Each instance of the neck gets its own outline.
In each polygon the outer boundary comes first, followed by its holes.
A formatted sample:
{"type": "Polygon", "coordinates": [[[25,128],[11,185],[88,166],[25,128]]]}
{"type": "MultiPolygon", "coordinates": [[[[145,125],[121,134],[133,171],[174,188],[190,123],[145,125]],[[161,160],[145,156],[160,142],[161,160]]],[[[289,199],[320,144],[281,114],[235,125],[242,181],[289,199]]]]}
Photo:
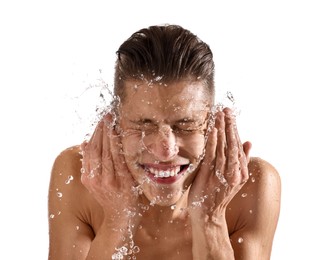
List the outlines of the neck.
{"type": "Polygon", "coordinates": [[[143,214],[143,217],[144,221],[148,222],[149,221],[154,224],[161,225],[165,223],[172,223],[173,221],[184,220],[187,218],[188,214],[187,206],[188,194],[188,189],[180,198],[176,203],[172,205],[168,205],[164,206],[155,204],[150,206],[150,202],[146,203],[145,209],[142,214],[143,214]]]}

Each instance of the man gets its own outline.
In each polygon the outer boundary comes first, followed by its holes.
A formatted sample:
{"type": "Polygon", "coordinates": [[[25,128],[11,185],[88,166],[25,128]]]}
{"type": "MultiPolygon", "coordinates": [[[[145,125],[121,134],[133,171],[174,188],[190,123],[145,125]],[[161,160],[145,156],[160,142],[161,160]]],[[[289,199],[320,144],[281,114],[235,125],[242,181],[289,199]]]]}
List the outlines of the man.
{"type": "Polygon", "coordinates": [[[192,259],[235,259],[260,260],[269,259],[280,210],[280,178],[274,167],[260,158],[250,158],[249,153],[251,146],[250,142],[241,143],[236,126],[235,117],[230,108],[214,107],[214,64],[210,48],[189,31],[175,25],[149,27],[137,32],[121,45],[117,53],[114,93],[118,98],[99,122],[90,140],[62,152],[54,162],[49,191],[49,210],[50,240],[49,259],[192,259]]]}

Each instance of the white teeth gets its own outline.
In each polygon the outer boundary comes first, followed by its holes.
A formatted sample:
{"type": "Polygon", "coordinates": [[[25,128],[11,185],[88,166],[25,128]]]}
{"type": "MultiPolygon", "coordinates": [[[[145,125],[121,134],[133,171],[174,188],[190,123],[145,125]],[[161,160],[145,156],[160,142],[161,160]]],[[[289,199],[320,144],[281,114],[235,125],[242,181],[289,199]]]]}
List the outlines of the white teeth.
{"type": "Polygon", "coordinates": [[[149,172],[153,174],[155,177],[164,178],[172,177],[176,175],[180,172],[181,167],[180,166],[176,166],[176,167],[166,170],[160,170],[156,168],[154,168],[148,167],[149,172]]]}

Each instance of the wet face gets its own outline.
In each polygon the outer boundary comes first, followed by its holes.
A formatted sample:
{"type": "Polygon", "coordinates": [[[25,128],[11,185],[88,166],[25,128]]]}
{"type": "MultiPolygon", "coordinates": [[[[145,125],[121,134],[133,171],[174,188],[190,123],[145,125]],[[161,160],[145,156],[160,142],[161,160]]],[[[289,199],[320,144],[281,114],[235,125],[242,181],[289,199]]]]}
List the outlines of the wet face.
{"type": "Polygon", "coordinates": [[[202,83],[196,82],[181,81],[167,85],[156,84],[150,85],[143,83],[127,81],[126,86],[126,96],[119,108],[119,127],[126,163],[134,179],[141,185],[144,194],[151,203],[162,205],[171,205],[177,202],[193,180],[205,146],[205,137],[210,106],[209,98],[202,83]]]}

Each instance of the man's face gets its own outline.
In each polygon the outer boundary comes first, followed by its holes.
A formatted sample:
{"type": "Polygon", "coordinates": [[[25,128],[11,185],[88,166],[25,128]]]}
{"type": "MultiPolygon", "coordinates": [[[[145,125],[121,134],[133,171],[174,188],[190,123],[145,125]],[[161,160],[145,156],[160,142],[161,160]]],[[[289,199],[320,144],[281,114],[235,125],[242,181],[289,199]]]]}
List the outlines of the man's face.
{"type": "Polygon", "coordinates": [[[171,205],[177,202],[183,193],[191,183],[195,175],[195,171],[205,147],[205,137],[210,107],[209,98],[203,84],[199,82],[180,81],[168,85],[158,84],[150,84],[128,81],[125,86],[126,96],[119,108],[119,125],[124,155],[128,167],[133,177],[140,185],[145,196],[153,203],[161,205],[171,205]]]}

